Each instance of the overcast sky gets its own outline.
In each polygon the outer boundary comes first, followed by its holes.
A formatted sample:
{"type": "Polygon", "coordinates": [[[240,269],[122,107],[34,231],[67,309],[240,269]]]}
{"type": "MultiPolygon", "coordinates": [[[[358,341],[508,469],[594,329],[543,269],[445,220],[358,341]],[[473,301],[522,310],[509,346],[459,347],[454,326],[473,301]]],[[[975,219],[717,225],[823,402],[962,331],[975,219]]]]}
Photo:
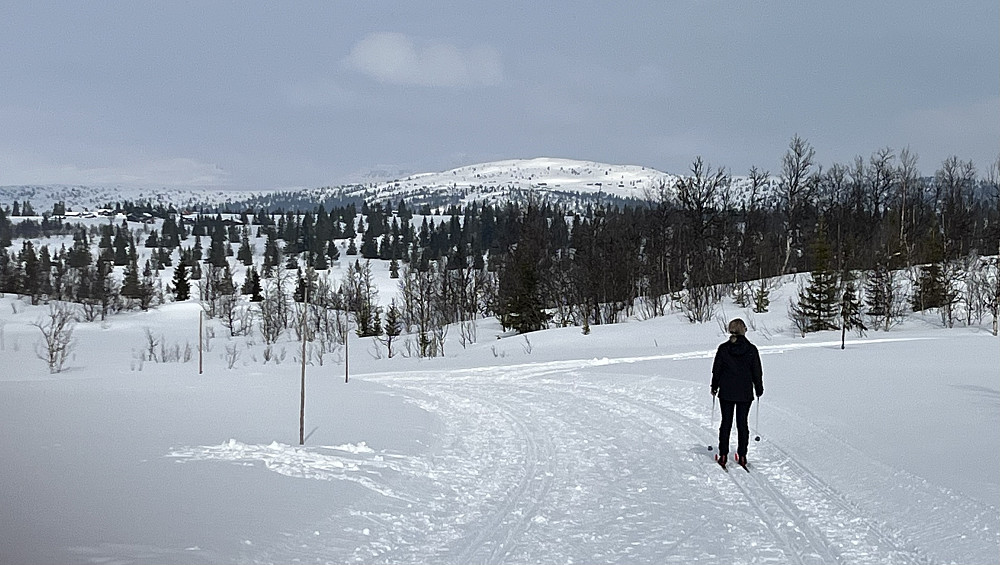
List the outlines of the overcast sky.
{"type": "Polygon", "coordinates": [[[821,163],[846,162],[885,146],[917,152],[921,171],[930,175],[949,154],[973,160],[983,172],[1000,151],[1000,4],[997,0],[854,2],[829,1],[545,2],[49,2],[0,2],[0,184],[69,183],[119,183],[261,189],[338,184],[370,170],[425,172],[491,160],[547,156],[644,165],[675,173],[686,171],[695,155],[744,175],[751,165],[776,172],[789,139],[797,133],[811,142],[821,163]]]}

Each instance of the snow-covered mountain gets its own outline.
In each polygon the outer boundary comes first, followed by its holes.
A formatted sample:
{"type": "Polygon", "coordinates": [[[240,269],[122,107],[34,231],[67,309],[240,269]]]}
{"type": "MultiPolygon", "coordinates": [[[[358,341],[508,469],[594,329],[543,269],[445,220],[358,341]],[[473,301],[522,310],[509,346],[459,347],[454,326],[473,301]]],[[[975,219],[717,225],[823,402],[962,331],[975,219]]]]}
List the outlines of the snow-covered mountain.
{"type": "Polygon", "coordinates": [[[402,178],[347,190],[345,193],[372,201],[397,200],[401,198],[418,203],[435,203],[446,200],[457,200],[463,203],[474,201],[493,201],[531,194],[551,199],[563,199],[577,196],[588,199],[646,199],[660,187],[671,185],[678,177],[652,168],[635,165],[616,165],[587,161],[541,157],[532,159],[513,159],[465,166],[441,172],[415,174],[402,178]]]}
{"type": "Polygon", "coordinates": [[[652,168],[635,165],[620,165],[558,158],[536,158],[507,160],[465,166],[441,172],[420,173],[385,181],[307,189],[278,189],[265,191],[213,190],[137,187],[116,185],[102,186],[42,185],[0,186],[0,203],[30,201],[37,212],[47,210],[60,200],[75,209],[91,210],[112,202],[126,200],[170,204],[180,207],[232,204],[270,198],[277,198],[316,203],[334,200],[363,200],[369,202],[397,201],[402,198],[415,205],[429,204],[433,206],[484,201],[494,202],[533,195],[550,200],[563,201],[575,199],[595,200],[645,199],[660,186],[670,186],[677,177],[652,168]]]}
{"type": "MultiPolygon", "coordinates": [[[[119,201],[147,201],[183,208],[226,206],[233,207],[275,205],[286,208],[309,207],[322,203],[367,202],[397,202],[403,198],[409,205],[438,207],[483,202],[492,203],[537,198],[579,209],[589,203],[618,203],[659,198],[661,189],[671,191],[679,176],[641,165],[620,165],[568,159],[539,157],[531,159],[514,159],[469,165],[440,172],[419,173],[382,181],[325,187],[253,191],[182,188],[157,188],[113,185],[101,186],[45,185],[0,186],[0,204],[29,201],[38,213],[51,209],[54,203],[65,202],[70,209],[80,211],[91,210],[119,201]]],[[[733,176],[731,200],[738,204],[749,199],[749,178],[733,176]]],[[[773,177],[766,193],[773,195],[773,177]]]]}
{"type": "Polygon", "coordinates": [[[70,209],[81,212],[99,209],[110,203],[126,201],[171,205],[181,209],[203,205],[212,206],[243,202],[255,196],[263,196],[273,191],[256,192],[191,188],[161,188],[120,185],[10,185],[0,187],[0,205],[9,206],[14,202],[29,202],[38,214],[50,210],[55,203],[64,202],[70,209]]]}

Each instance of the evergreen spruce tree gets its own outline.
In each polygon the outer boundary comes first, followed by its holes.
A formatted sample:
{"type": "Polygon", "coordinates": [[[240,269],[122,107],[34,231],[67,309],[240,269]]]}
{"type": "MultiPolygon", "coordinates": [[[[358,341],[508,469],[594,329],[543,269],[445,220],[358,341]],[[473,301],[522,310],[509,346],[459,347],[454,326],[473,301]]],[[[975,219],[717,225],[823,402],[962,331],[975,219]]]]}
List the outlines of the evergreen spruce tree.
{"type": "Polygon", "coordinates": [[[247,273],[246,279],[240,292],[245,295],[250,295],[250,302],[259,302],[263,301],[262,292],[263,291],[260,278],[255,268],[251,266],[247,273]]]}
{"type": "Polygon", "coordinates": [[[171,282],[175,300],[178,301],[187,301],[190,297],[190,283],[188,279],[188,268],[182,261],[174,270],[174,275],[171,282]]]}
{"type": "Polygon", "coordinates": [[[265,277],[270,276],[273,269],[279,265],[281,260],[281,251],[277,243],[277,236],[274,229],[268,229],[263,259],[263,273],[265,277]]]}
{"type": "Polygon", "coordinates": [[[101,319],[105,320],[109,311],[117,303],[120,296],[120,288],[117,284],[113,272],[113,265],[111,260],[98,260],[96,268],[96,275],[93,280],[93,285],[91,288],[91,295],[94,300],[101,305],[101,319]]]}
{"type": "Polygon", "coordinates": [[[137,258],[133,256],[126,266],[124,271],[121,290],[121,296],[131,300],[138,300],[142,297],[142,292],[139,268],[137,264],[137,258]]]}
{"type": "Polygon", "coordinates": [[[156,294],[156,280],[149,260],[146,259],[142,273],[142,277],[139,284],[139,293],[138,300],[140,308],[145,312],[151,306],[156,294]]]}
{"type": "Polygon", "coordinates": [[[392,236],[388,233],[384,233],[379,244],[378,257],[381,259],[387,261],[394,258],[393,249],[392,236]]]}
{"type": "Polygon", "coordinates": [[[387,346],[388,354],[389,358],[393,357],[393,344],[402,333],[402,314],[393,298],[386,312],[384,328],[384,337],[381,341],[387,346]]]}
{"type": "Polygon", "coordinates": [[[217,283],[216,296],[230,296],[236,294],[236,287],[234,281],[232,272],[229,263],[225,262],[222,267],[222,270],[217,283]]]}
{"type": "Polygon", "coordinates": [[[30,240],[25,240],[22,244],[22,248],[18,258],[20,269],[19,283],[17,292],[26,296],[31,297],[31,304],[38,304],[39,300],[41,281],[41,268],[39,260],[33,244],[30,240]]]}
{"type": "Polygon", "coordinates": [[[920,273],[915,285],[913,295],[911,299],[911,305],[914,311],[922,311],[946,306],[951,299],[949,285],[943,266],[943,258],[944,254],[936,228],[932,227],[928,247],[928,254],[929,264],[920,267],[920,273]]]}
{"type": "Polygon", "coordinates": [[[831,250],[826,238],[825,228],[821,221],[812,248],[815,269],[811,272],[809,284],[800,292],[798,303],[792,305],[793,317],[804,322],[803,331],[813,332],[837,329],[836,321],[840,312],[841,298],[839,294],[839,282],[836,274],[831,268],[831,250]]]}
{"type": "Polygon", "coordinates": [[[114,253],[113,258],[115,266],[123,266],[127,264],[129,260],[129,245],[131,241],[131,234],[126,225],[117,228],[116,231],[113,244],[114,253]]]}
{"type": "Polygon", "coordinates": [[[12,245],[13,233],[13,225],[8,216],[4,208],[0,205],[0,251],[12,245]]]}
{"type": "Polygon", "coordinates": [[[867,329],[864,323],[861,314],[862,306],[861,301],[858,295],[858,290],[856,282],[849,271],[846,271],[842,277],[844,281],[841,306],[842,349],[845,349],[846,332],[850,330],[857,330],[862,336],[867,329]]]}
{"type": "Polygon", "coordinates": [[[517,242],[500,270],[498,293],[498,314],[503,327],[513,329],[519,333],[527,333],[545,328],[549,320],[542,294],[542,268],[540,262],[545,256],[544,239],[544,219],[535,205],[529,205],[523,221],[517,242]]]}
{"type": "Polygon", "coordinates": [[[325,243],[323,242],[318,242],[319,250],[315,253],[311,253],[311,257],[313,258],[312,267],[318,271],[325,271],[329,269],[329,260],[326,251],[324,247],[325,243]]]}
{"type": "Polygon", "coordinates": [[[362,237],[362,245],[360,250],[363,258],[370,259],[375,259],[379,257],[377,242],[373,234],[373,230],[367,230],[362,237]]]}
{"type": "Polygon", "coordinates": [[[298,270],[296,287],[292,297],[295,302],[302,303],[307,299],[311,303],[315,302],[317,288],[318,276],[314,269],[310,268],[306,268],[304,272],[300,269],[298,270]],[[308,289],[308,294],[305,293],[308,289]]]}
{"type": "Polygon", "coordinates": [[[68,250],[67,263],[70,268],[81,269],[90,266],[93,261],[85,230],[81,229],[74,234],[74,241],[72,247],[68,250]]]}
{"type": "Polygon", "coordinates": [[[38,292],[40,296],[51,297],[53,292],[52,271],[52,260],[48,245],[43,245],[40,249],[38,256],[39,264],[39,271],[38,292]]]}
{"type": "Polygon", "coordinates": [[[211,239],[207,262],[217,267],[221,267],[227,263],[226,242],[226,234],[222,226],[218,225],[213,229],[211,239]]]}
{"type": "Polygon", "coordinates": [[[16,270],[14,266],[16,262],[11,257],[4,248],[0,248],[0,293],[11,292],[16,292],[18,283],[16,270]]]}
{"type": "Polygon", "coordinates": [[[192,262],[200,262],[203,257],[203,248],[200,235],[196,235],[194,245],[191,249],[191,253],[190,255],[192,262]]]}

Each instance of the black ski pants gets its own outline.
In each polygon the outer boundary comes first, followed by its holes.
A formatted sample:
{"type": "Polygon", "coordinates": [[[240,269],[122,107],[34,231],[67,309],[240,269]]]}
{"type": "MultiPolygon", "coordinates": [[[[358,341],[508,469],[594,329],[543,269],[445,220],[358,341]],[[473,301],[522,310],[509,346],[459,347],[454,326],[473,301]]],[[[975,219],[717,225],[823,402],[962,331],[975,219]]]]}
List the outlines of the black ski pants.
{"type": "Polygon", "coordinates": [[[719,433],[719,455],[729,455],[729,442],[735,412],[738,435],[738,443],[737,452],[742,458],[747,455],[749,440],[749,428],[748,419],[752,402],[736,402],[719,399],[721,411],[721,423],[719,433]]]}

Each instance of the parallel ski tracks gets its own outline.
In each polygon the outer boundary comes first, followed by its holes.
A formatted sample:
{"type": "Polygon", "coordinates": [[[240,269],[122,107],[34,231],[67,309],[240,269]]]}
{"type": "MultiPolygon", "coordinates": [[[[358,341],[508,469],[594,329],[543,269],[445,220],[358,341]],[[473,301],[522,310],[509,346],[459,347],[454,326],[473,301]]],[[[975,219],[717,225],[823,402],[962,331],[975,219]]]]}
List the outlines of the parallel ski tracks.
{"type": "MultiPolygon", "coordinates": [[[[696,401],[686,388],[688,383],[666,389],[636,383],[620,386],[613,381],[596,382],[575,373],[579,366],[543,364],[521,366],[509,372],[460,371],[372,376],[378,381],[413,398],[435,398],[433,410],[446,414],[477,404],[490,412],[486,423],[462,414],[447,414],[451,435],[461,437],[466,427],[481,424],[499,425],[505,434],[502,445],[488,440],[479,429],[475,445],[445,446],[446,452],[439,454],[447,463],[437,470],[445,473],[454,462],[485,455],[474,451],[500,446],[517,462],[507,469],[476,468],[487,473],[489,500],[469,498],[480,490],[473,475],[457,479],[471,520],[439,532],[448,545],[433,552],[427,545],[411,547],[413,554],[400,545],[382,557],[400,561],[427,561],[496,564],[537,558],[549,562],[557,556],[538,543],[547,535],[544,521],[535,523],[555,500],[566,502],[567,471],[553,463],[567,447],[563,433],[583,424],[597,429],[616,420],[615,431],[642,435],[624,441],[684,442],[702,446],[715,438],[693,408],[696,401]],[[563,404],[557,399],[573,395],[573,403],[563,404]],[[557,413],[568,406],[577,411],[570,415],[557,413]],[[580,421],[593,410],[594,421],[580,421]]],[[[735,547],[757,535],[766,538],[756,550],[757,560],[812,565],[818,563],[927,563],[931,560],[903,542],[886,527],[771,441],[752,460],[750,474],[736,467],[726,476],[706,459],[703,472],[719,475],[697,488],[735,509],[748,534],[732,539],[734,556],[746,548],[735,547]]],[[[660,539],[647,539],[654,530],[644,526],[629,534],[642,544],[667,543],[660,539]]],[[[457,503],[440,502],[432,512],[434,520],[446,521],[457,503]]],[[[574,526],[599,529],[608,526],[592,519],[574,526]]],[[[687,535],[668,545],[668,549],[688,543],[694,531],[689,529],[687,535]]],[[[605,491],[605,500],[625,495],[616,491],[605,491]]],[[[659,556],[646,548],[645,561],[659,556]]],[[[604,557],[621,560],[627,554],[608,554],[604,557]]],[[[712,520],[703,516],[691,520],[712,520]]]]}
{"type": "MultiPolygon", "coordinates": [[[[772,453],[771,460],[752,463],[750,474],[738,468],[730,469],[729,478],[764,523],[769,532],[784,545],[791,560],[800,565],[861,562],[925,564],[931,561],[912,549],[904,547],[878,524],[812,472],[794,460],[787,452],[772,444],[768,451],[772,453]]],[[[615,393],[599,387],[587,387],[599,394],[615,395],[614,402],[625,403],[676,422],[687,435],[700,444],[706,440],[705,426],[679,413],[649,401],[639,401],[624,393],[615,393]]],[[[709,438],[710,445],[715,438],[709,438]]]]}
{"type": "Polygon", "coordinates": [[[535,516],[545,496],[551,488],[553,473],[542,470],[545,461],[551,460],[553,453],[551,438],[539,438],[532,434],[523,421],[514,415],[518,413],[505,402],[494,400],[489,402],[502,411],[504,418],[517,432],[518,438],[525,443],[524,474],[500,506],[484,519],[476,523],[474,536],[459,541],[464,548],[459,552],[456,563],[483,563],[490,564],[503,563],[516,545],[521,534],[530,527],[530,519],[535,516]]]}

